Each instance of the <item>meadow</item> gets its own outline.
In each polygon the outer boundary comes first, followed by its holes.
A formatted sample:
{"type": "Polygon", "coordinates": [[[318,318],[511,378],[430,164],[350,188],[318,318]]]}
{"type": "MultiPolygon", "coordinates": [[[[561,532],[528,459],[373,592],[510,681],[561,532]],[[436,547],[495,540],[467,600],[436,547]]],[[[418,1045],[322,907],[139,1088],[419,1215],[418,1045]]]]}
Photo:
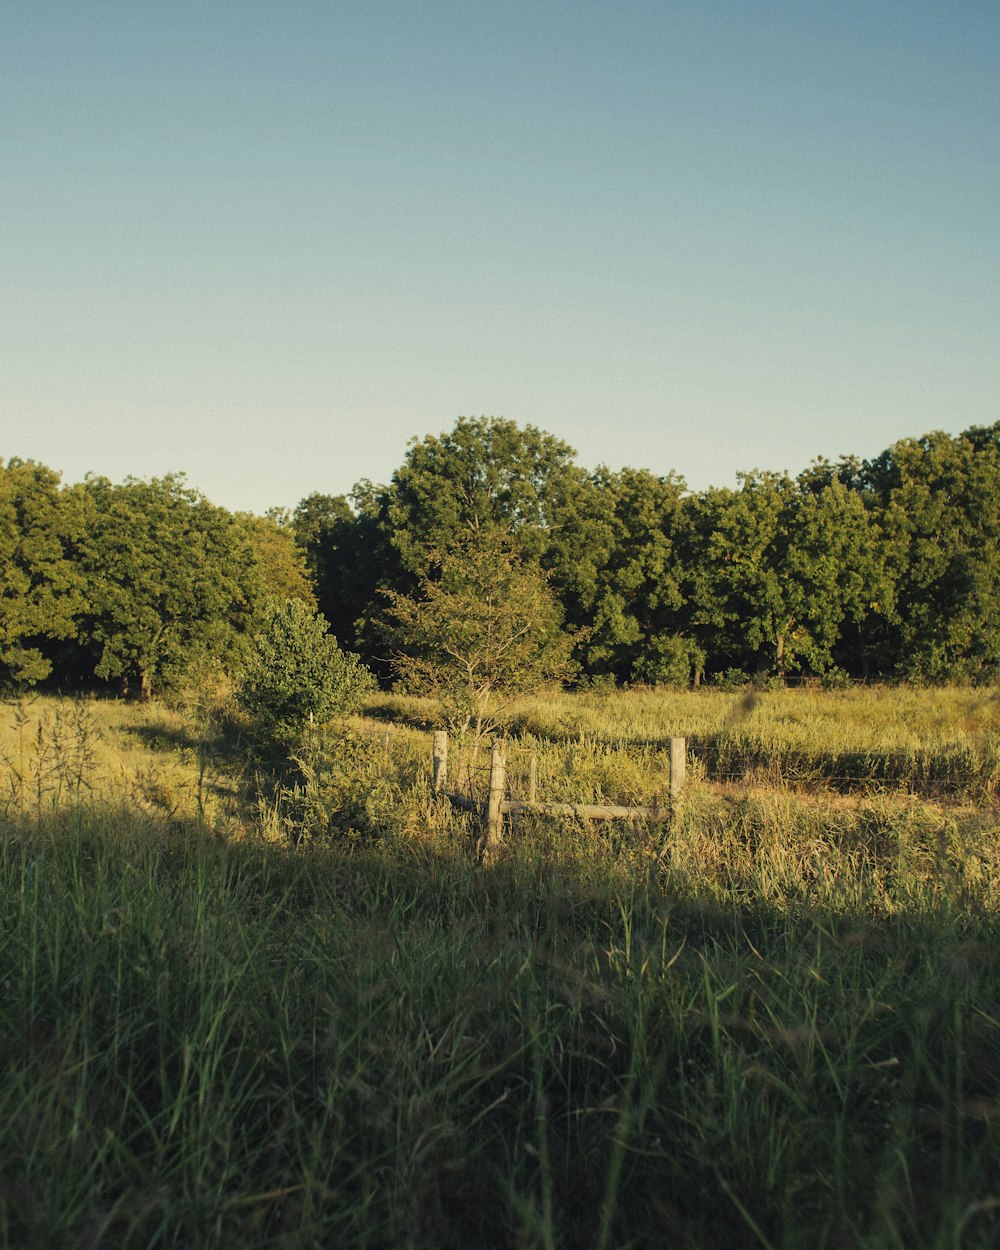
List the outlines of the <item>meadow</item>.
{"type": "MultiPolygon", "coordinates": [[[[4,704],[0,721],[0,1245],[7,1247],[562,1247],[983,1248],[1000,1245],[1000,701],[989,689],[898,689],[586,692],[526,699],[511,709],[509,754],[515,795],[534,756],[542,797],[566,801],[663,802],[669,736],[688,736],[690,782],[669,823],[638,825],[517,817],[495,864],[476,862],[476,820],[432,793],[429,732],[440,716],[431,702],[378,695],[358,717],[314,734],[291,774],[260,749],[248,727],[220,709],[42,698],[4,704]]],[[[480,793],[484,760],[453,742],[452,784],[480,793]]]]}

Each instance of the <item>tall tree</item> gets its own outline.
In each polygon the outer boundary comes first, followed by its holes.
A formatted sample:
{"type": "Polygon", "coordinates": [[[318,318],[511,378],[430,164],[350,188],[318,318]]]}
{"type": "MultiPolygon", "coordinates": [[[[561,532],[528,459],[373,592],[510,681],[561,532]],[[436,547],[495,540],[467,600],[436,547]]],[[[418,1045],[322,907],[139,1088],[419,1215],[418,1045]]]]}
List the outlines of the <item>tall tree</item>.
{"type": "Polygon", "coordinates": [[[313,576],[319,608],[340,640],[352,648],[365,650],[370,657],[377,645],[369,623],[374,612],[381,607],[377,592],[380,584],[395,585],[398,580],[398,556],[391,547],[381,514],[384,507],[381,491],[362,481],[355,488],[352,502],[345,497],[313,493],[298,503],[292,518],[293,531],[313,576]]]}
{"type": "Polygon", "coordinates": [[[844,621],[878,609],[878,596],[884,594],[881,558],[870,518],[860,498],[836,479],[817,488],[782,475],[757,472],[742,476],[739,490],[715,489],[704,493],[692,508],[702,547],[701,558],[692,562],[693,597],[696,604],[695,616],[707,649],[717,660],[784,673],[802,670],[825,671],[831,664],[844,621]]]}
{"type": "Polygon", "coordinates": [[[586,661],[589,671],[609,673],[620,679],[687,684],[698,665],[698,651],[691,637],[682,637],[684,593],[678,538],[685,523],[683,507],[684,481],[673,475],[661,477],[644,470],[625,468],[616,473],[599,469],[594,479],[607,511],[612,532],[601,554],[600,570],[592,599],[592,628],[587,641],[586,661]]]}
{"type": "Polygon", "coordinates": [[[342,498],[314,495],[302,501],[295,513],[295,530],[317,572],[319,605],[339,636],[387,676],[379,661],[385,628],[383,591],[413,595],[438,554],[470,527],[501,528],[525,558],[547,568],[572,624],[588,614],[609,529],[601,515],[600,497],[588,475],[573,463],[574,450],[553,436],[502,418],[460,418],[450,432],[413,441],[387,487],[362,481],[353,489],[350,507],[342,498]]]}
{"type": "Polygon", "coordinates": [[[273,512],[264,516],[242,513],[235,514],[237,522],[246,529],[260,577],[260,591],[263,598],[280,600],[293,599],[301,601],[313,612],[317,608],[313,577],[307,563],[305,553],[297,543],[291,520],[273,512]]]}
{"type": "Polygon", "coordinates": [[[574,450],[562,441],[531,426],[521,427],[505,418],[460,418],[450,432],[411,443],[402,466],[397,470],[386,493],[385,520],[404,569],[416,574],[422,572],[428,552],[439,551],[471,525],[503,527],[526,555],[538,557],[545,546],[545,533],[561,524],[560,503],[585,474],[573,462],[574,450]]]}
{"type": "Polygon", "coordinates": [[[991,676],[1000,671],[1000,624],[995,607],[1000,599],[1000,424],[971,428],[955,438],[939,430],[917,439],[903,439],[865,466],[865,484],[881,516],[889,556],[896,575],[897,617],[885,645],[901,674],[935,680],[991,676]]]}
{"type": "Polygon", "coordinates": [[[358,515],[370,518],[383,539],[379,565],[389,573],[382,584],[403,592],[412,592],[426,567],[427,556],[443,550],[468,528],[501,529],[525,561],[545,568],[578,644],[578,659],[587,661],[584,626],[592,620],[602,575],[614,538],[613,508],[599,482],[575,463],[575,451],[563,441],[530,425],[522,427],[504,418],[460,418],[450,432],[414,442],[387,489],[367,494],[358,515]]]}
{"type": "Polygon", "coordinates": [[[182,477],[170,475],[148,481],[130,479],[118,486],[101,477],[89,477],[84,485],[93,508],[92,528],[85,546],[83,562],[91,592],[86,634],[97,652],[96,675],[106,679],[137,680],[141,696],[147,699],[158,684],[180,673],[193,661],[206,656],[224,662],[234,660],[263,591],[262,575],[247,526],[185,485],[182,477]]]}
{"type": "Polygon", "coordinates": [[[14,458],[0,464],[0,678],[31,684],[48,676],[52,665],[44,650],[47,641],[74,637],[85,602],[83,576],[74,556],[85,526],[85,509],[78,489],[61,489],[59,475],[41,464],[14,458]]]}

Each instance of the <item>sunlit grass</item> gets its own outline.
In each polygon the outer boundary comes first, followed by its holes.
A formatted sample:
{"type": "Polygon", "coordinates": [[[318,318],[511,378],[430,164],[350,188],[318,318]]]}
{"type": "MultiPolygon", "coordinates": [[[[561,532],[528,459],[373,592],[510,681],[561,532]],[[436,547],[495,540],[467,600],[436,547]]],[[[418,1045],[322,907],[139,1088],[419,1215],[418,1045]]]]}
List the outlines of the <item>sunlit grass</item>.
{"type": "Polygon", "coordinates": [[[670,736],[684,736],[704,775],[721,780],[824,781],[847,788],[892,789],[964,794],[977,799],[1000,793],[1000,698],[995,690],[885,687],[830,692],[796,688],[728,693],[709,689],[695,692],[631,691],[553,695],[519,702],[511,708],[512,731],[550,742],[617,747],[626,752],[665,747],[670,736]]]}
{"type": "MultiPolygon", "coordinates": [[[[0,744],[0,1247],[232,1247],[647,1246],[986,1250],[1000,1241],[1000,824],[990,795],[847,791],[753,780],[717,785],[698,771],[671,823],[589,825],[528,817],[513,823],[495,867],[475,863],[473,820],[430,792],[430,709],[380,702],[334,735],[303,746],[313,771],[297,794],[260,794],[235,732],[175,711],[115,704],[77,706],[39,699],[25,710],[9,704],[0,744]],[[135,778],[157,778],[172,797],[159,802],[135,778]]],[[[720,732],[739,697],[629,695],[607,712],[593,695],[527,704],[510,752],[515,787],[534,753],[544,796],[654,801],[665,785],[663,739],[673,732],[720,732]]],[[[992,705],[974,692],[937,692],[900,709],[854,693],[776,698],[758,728],[791,743],[804,715],[862,704],[866,747],[931,750],[950,739],[945,709],[968,718],[963,734],[989,732],[992,705]]],[[[746,715],[764,717],[771,694],[746,715]]]]}
{"type": "Polygon", "coordinates": [[[45,815],[66,805],[83,801],[114,807],[123,806],[181,821],[196,820],[233,827],[240,781],[246,770],[244,762],[221,754],[215,735],[203,714],[158,703],[144,704],[116,700],[70,699],[37,696],[0,702],[0,811],[45,815]]]}

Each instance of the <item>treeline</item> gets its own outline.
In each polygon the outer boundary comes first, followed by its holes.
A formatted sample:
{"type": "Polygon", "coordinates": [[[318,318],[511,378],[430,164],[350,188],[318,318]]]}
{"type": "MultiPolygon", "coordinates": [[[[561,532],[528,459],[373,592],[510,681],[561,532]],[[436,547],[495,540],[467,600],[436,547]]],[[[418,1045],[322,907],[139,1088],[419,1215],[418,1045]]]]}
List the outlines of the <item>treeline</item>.
{"type": "Polygon", "coordinates": [[[873,460],[818,461],[799,476],[754,472],[743,475],[737,488],[689,492],[682,479],[635,469],[584,471],[568,445],[542,431],[497,419],[460,419],[448,434],[414,442],[387,487],[359,483],[350,499],[313,494],[299,505],[290,521],[315,577],[319,604],[347,645],[372,658],[384,655],[384,592],[413,593],[430,558],[447,550],[472,525],[497,527],[509,533],[524,558],[546,569],[569,631],[577,632],[576,656],[583,677],[683,685],[735,674],[813,674],[837,677],[895,677],[935,681],[990,679],[1000,669],[1000,422],[953,437],[941,432],[899,442],[873,460]]]}
{"type": "Polygon", "coordinates": [[[387,605],[400,595],[414,595],[446,554],[472,530],[499,532],[524,563],[545,570],[583,678],[682,685],[759,674],[991,681],[1000,673],[1000,424],[900,441],[873,460],[818,461],[797,477],[757,471],[743,475],[737,488],[689,492],[680,477],[633,469],[585,471],[569,446],[549,434],[502,419],[460,419],[449,433],[414,442],[386,487],[361,481],[349,497],[312,494],[290,512],[258,517],[218,509],[176,477],[114,485],[101,477],[65,487],[53,471],[29,461],[0,462],[0,677],[10,682],[121,682],[142,691],[240,668],[259,615],[271,599],[298,598],[321,609],[339,640],[388,677],[387,605]]]}
{"type": "Polygon", "coordinates": [[[0,466],[0,682],[27,686],[48,679],[66,688],[102,681],[147,697],[156,689],[218,678],[242,667],[256,622],[272,598],[296,597],[314,605],[313,583],[292,535],[271,518],[231,513],[212,504],[177,476],[113,484],[103,477],[89,477],[82,485],[62,486],[58,474],[34,462],[13,459],[0,466]]]}

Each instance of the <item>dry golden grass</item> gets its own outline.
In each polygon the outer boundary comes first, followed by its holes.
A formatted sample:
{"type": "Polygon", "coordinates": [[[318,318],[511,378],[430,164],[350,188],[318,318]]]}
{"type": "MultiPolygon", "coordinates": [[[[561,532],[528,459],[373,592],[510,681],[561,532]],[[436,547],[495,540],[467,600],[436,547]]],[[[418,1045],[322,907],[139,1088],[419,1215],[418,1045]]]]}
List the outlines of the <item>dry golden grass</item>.
{"type": "Polygon", "coordinates": [[[0,703],[0,812],[40,815],[73,803],[112,807],[124,806],[179,822],[201,821],[214,827],[234,829],[238,822],[240,785],[245,768],[237,762],[227,762],[215,745],[206,723],[195,710],[114,700],[76,699],[35,696],[0,703]]]}

